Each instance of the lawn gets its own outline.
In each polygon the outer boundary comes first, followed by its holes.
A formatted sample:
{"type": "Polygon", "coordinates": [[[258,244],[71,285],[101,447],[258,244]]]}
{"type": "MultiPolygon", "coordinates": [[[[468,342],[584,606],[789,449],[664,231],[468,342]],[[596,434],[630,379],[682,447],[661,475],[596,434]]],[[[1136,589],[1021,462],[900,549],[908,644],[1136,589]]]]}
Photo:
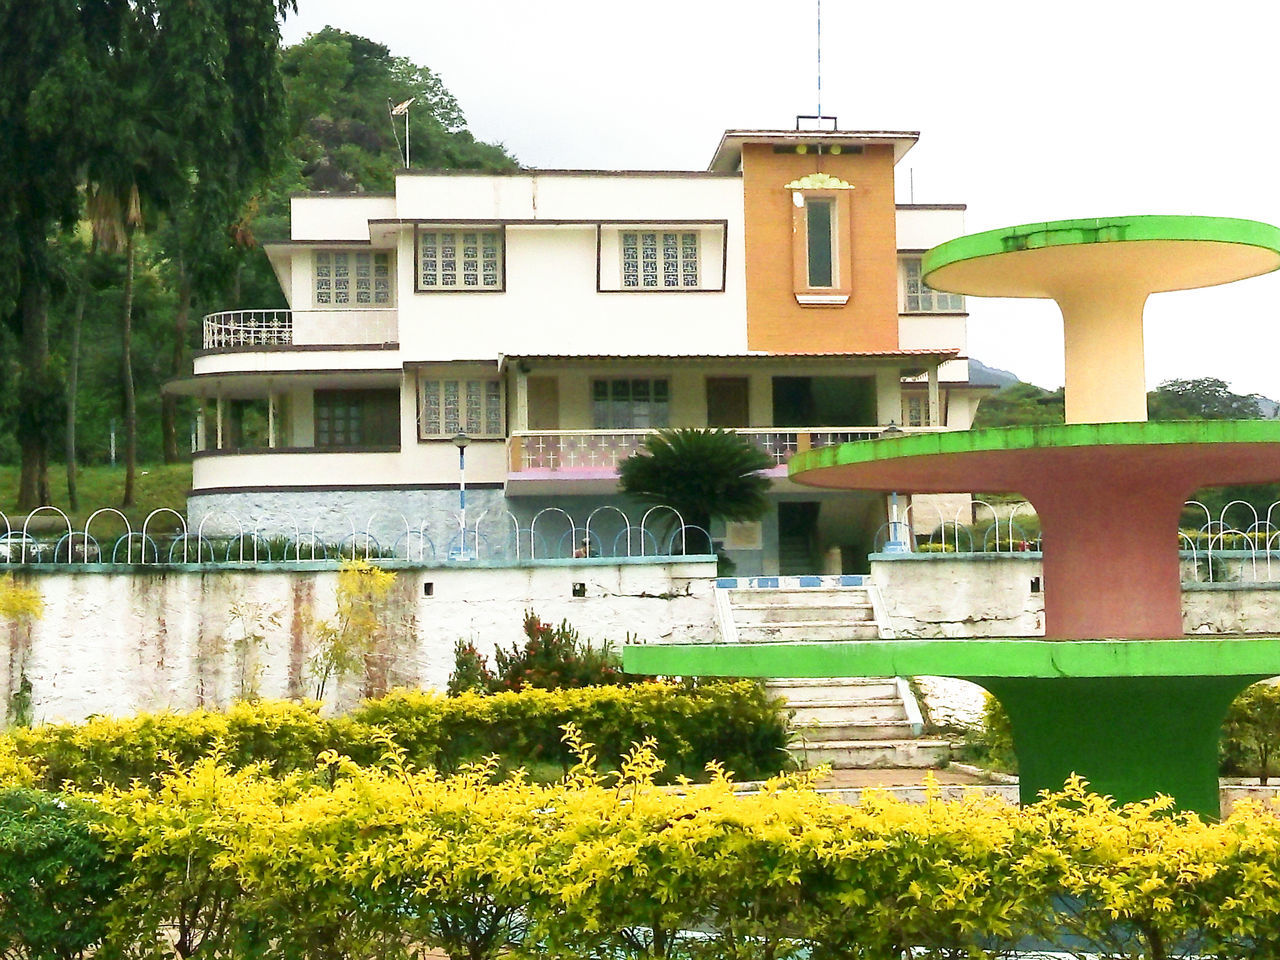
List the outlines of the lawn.
{"type": "MultiPolygon", "coordinates": [[[[122,466],[82,466],[78,473],[80,509],[73,512],[68,507],[65,467],[60,463],[50,467],[50,479],[53,505],[69,513],[76,528],[82,528],[86,518],[96,510],[105,507],[119,508],[123,489],[125,472],[122,466]]],[[[136,530],[151,511],[164,507],[172,508],[185,516],[186,495],[191,486],[191,465],[187,463],[140,465],[137,472],[135,491],[136,506],[123,511],[136,530]]],[[[13,524],[15,518],[24,516],[16,504],[20,470],[15,465],[0,466],[0,508],[13,524]]],[[[106,516],[94,522],[95,532],[102,523],[107,530],[106,516]]],[[[161,527],[167,529],[175,525],[172,518],[161,527]]],[[[0,535],[4,527],[0,521],[0,535]]]]}

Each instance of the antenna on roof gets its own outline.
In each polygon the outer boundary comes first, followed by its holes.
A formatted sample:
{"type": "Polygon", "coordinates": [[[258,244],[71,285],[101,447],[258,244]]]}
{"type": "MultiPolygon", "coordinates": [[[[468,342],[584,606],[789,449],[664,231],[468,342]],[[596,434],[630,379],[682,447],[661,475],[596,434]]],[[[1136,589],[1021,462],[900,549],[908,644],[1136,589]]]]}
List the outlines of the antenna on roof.
{"type": "MultiPolygon", "coordinates": [[[[405,132],[404,155],[406,169],[410,168],[410,158],[409,139],[410,135],[409,120],[409,108],[416,101],[415,96],[393,106],[388,97],[389,118],[403,115],[405,119],[405,132]]],[[[393,119],[392,123],[393,135],[396,131],[393,119]]]]}
{"type": "Polygon", "coordinates": [[[817,0],[817,109],[816,113],[820,119],[822,116],[822,70],[821,55],[822,51],[821,30],[821,0],[817,0]]]}

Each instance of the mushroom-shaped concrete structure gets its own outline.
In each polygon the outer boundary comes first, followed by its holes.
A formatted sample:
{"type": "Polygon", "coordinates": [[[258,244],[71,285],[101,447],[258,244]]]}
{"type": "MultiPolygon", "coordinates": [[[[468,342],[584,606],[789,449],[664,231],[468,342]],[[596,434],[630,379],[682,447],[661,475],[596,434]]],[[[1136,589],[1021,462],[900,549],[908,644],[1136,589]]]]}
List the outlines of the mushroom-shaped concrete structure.
{"type": "Polygon", "coordinates": [[[1092,423],[1147,420],[1144,366],[1143,307],[1151,293],[1218,285],[1280,269],[1280,228],[1242,219],[1190,216],[1131,216],[1035,223],[964,236],[935,247],[925,255],[922,266],[923,279],[933,289],[977,296],[1054,299],[1061,309],[1064,329],[1066,423],[1092,423]]]}
{"type": "Polygon", "coordinates": [[[1019,492],[1034,505],[1044,534],[1045,636],[1054,639],[1165,638],[1183,635],[1177,525],[1183,503],[1197,488],[1218,484],[1251,484],[1280,480],[1280,421],[1203,421],[1177,422],[1076,424],[917,434],[817,448],[791,457],[788,467],[791,478],[801,484],[823,488],[938,493],[964,489],[1019,492]]]}

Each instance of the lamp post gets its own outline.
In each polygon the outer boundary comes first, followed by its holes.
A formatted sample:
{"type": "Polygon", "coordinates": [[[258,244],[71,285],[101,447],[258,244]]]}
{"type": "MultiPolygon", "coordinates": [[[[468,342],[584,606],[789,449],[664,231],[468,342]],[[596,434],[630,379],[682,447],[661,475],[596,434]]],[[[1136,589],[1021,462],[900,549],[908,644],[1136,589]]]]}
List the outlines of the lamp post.
{"type": "Polygon", "coordinates": [[[465,450],[470,442],[470,436],[460,431],[453,438],[453,443],[457,447],[459,455],[459,544],[458,559],[468,559],[466,544],[466,495],[465,472],[465,450]]]}

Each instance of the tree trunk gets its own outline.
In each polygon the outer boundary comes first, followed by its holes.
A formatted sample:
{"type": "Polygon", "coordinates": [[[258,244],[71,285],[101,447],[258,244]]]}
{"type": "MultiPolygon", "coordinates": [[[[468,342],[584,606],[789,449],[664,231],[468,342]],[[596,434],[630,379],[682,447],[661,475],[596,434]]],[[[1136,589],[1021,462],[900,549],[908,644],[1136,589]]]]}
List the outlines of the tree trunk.
{"type": "Polygon", "coordinates": [[[69,510],[74,511],[79,509],[76,442],[78,379],[82,322],[86,303],[92,254],[91,249],[86,259],[71,326],[68,365],[68,387],[65,455],[69,510]]]}
{"type": "Polygon", "coordinates": [[[24,258],[20,292],[22,366],[25,375],[20,383],[19,420],[27,425],[19,430],[21,462],[18,502],[19,509],[30,510],[42,505],[41,501],[48,490],[47,465],[48,436],[45,431],[36,427],[42,420],[41,411],[32,409],[42,404],[49,356],[47,316],[48,293],[37,265],[30,262],[31,254],[24,258]]]}
{"type": "MultiPolygon", "coordinates": [[[[174,336],[171,367],[173,377],[181,376],[185,370],[187,341],[192,295],[190,282],[181,251],[177,257],[178,280],[178,300],[173,332],[174,336]]],[[[163,454],[165,463],[175,463],[179,461],[177,420],[178,412],[178,398],[166,393],[162,398],[161,418],[162,422],[163,454]]]]}
{"type": "Polygon", "coordinates": [[[121,506],[125,508],[135,506],[135,489],[137,424],[136,399],[134,385],[131,354],[132,344],[132,310],[134,290],[135,255],[135,231],[129,230],[126,241],[126,262],[122,330],[122,379],[124,395],[125,443],[125,480],[121,506]]]}

